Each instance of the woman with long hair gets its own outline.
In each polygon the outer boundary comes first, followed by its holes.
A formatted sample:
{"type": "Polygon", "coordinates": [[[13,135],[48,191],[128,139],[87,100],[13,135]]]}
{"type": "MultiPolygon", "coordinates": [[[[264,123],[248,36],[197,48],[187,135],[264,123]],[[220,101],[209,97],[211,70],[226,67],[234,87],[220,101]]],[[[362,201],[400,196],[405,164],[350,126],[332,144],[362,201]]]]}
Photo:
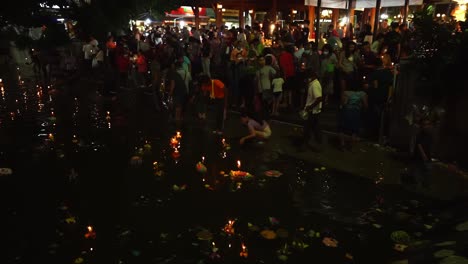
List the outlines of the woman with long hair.
{"type": "Polygon", "coordinates": [[[357,69],[359,57],[357,53],[356,43],[349,41],[346,45],[345,49],[342,51],[340,53],[338,65],[340,69],[341,81],[341,92],[346,91],[350,86],[354,85],[357,80],[357,69]]]}

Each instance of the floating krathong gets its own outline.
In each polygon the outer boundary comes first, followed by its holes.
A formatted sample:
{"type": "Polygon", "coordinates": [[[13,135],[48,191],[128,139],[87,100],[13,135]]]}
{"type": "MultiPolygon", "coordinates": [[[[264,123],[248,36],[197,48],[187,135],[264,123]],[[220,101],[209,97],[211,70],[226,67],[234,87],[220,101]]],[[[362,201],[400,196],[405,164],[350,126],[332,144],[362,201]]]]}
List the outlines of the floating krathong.
{"type": "Polygon", "coordinates": [[[253,178],[253,175],[248,172],[243,171],[239,170],[235,171],[231,170],[229,174],[229,175],[233,180],[237,179],[238,180],[247,180],[253,178]]]}
{"type": "Polygon", "coordinates": [[[174,153],[173,151],[172,156],[174,159],[178,159],[181,155],[177,148],[174,148],[174,153]]]}
{"type": "Polygon", "coordinates": [[[210,231],[206,230],[201,230],[203,231],[199,231],[196,235],[199,240],[208,241],[212,239],[213,238],[213,234],[210,231]]]}
{"type": "Polygon", "coordinates": [[[269,170],[265,172],[265,176],[270,177],[274,177],[276,178],[282,176],[282,173],[280,171],[274,170],[269,170]]]}
{"type": "Polygon", "coordinates": [[[248,252],[247,248],[244,243],[242,243],[241,248],[240,257],[245,258],[249,257],[248,256],[248,252]]]}
{"type": "Polygon", "coordinates": [[[277,235],[275,231],[271,230],[264,230],[260,232],[260,235],[264,238],[268,240],[271,240],[276,239],[277,235]]]}
{"type": "Polygon", "coordinates": [[[174,148],[176,148],[179,144],[179,142],[176,137],[172,137],[174,138],[171,138],[170,143],[170,145],[174,148]]]}
{"type": "Polygon", "coordinates": [[[334,248],[338,247],[338,241],[336,239],[328,237],[324,237],[322,241],[323,244],[328,247],[336,247],[334,248]]]}
{"type": "Polygon", "coordinates": [[[207,168],[206,167],[202,162],[198,162],[196,165],[196,169],[198,172],[203,174],[207,172],[207,168]]]}
{"type": "Polygon", "coordinates": [[[235,234],[234,223],[235,225],[235,220],[229,220],[227,224],[224,226],[223,230],[226,234],[231,235],[235,234]]]}
{"type": "Polygon", "coordinates": [[[86,234],[85,233],[85,238],[88,239],[92,239],[96,238],[96,233],[94,231],[92,226],[88,226],[87,229],[88,230],[86,234]]]}

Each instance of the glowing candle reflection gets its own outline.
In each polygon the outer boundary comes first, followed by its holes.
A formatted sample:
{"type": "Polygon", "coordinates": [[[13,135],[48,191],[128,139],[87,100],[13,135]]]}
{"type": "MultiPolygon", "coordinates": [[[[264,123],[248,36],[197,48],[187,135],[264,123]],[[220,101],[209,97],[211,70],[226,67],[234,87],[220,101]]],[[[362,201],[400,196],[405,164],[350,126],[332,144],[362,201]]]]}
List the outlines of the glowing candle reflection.
{"type": "Polygon", "coordinates": [[[90,239],[94,239],[96,236],[96,234],[93,229],[92,226],[88,226],[87,229],[87,233],[85,234],[85,238],[90,239]]]}
{"type": "Polygon", "coordinates": [[[240,253],[240,257],[246,258],[248,257],[248,253],[247,248],[243,242],[241,245],[241,249],[242,248],[240,253]]]}

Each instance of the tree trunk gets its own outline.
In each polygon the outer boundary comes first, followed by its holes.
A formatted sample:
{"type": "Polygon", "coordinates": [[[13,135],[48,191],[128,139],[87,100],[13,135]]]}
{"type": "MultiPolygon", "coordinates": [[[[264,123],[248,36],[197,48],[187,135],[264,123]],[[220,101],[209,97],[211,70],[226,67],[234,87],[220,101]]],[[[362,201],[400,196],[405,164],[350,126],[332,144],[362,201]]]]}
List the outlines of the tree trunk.
{"type": "Polygon", "coordinates": [[[199,29],[200,25],[199,7],[197,6],[192,6],[192,9],[194,13],[195,19],[195,28],[198,29],[199,29]]]}

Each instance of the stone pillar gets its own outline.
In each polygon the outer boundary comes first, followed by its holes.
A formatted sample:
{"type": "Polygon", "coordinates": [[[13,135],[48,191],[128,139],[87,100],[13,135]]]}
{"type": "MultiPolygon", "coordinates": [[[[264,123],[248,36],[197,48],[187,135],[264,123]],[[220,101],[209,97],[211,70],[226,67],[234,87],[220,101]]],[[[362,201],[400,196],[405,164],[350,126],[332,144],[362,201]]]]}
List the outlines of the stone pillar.
{"type": "Polygon", "coordinates": [[[369,22],[367,22],[371,25],[371,29],[373,33],[374,31],[374,27],[375,29],[374,24],[375,20],[376,10],[375,8],[371,8],[369,11],[370,15],[369,16],[369,22]]]}
{"type": "Polygon", "coordinates": [[[313,6],[307,6],[309,7],[308,16],[309,14],[308,20],[309,18],[309,30],[310,30],[309,34],[309,38],[313,38],[314,33],[315,15],[315,7],[313,6]]]}
{"type": "Polygon", "coordinates": [[[215,12],[216,18],[216,27],[219,28],[222,26],[223,22],[223,16],[222,9],[216,7],[215,11],[216,13],[215,12]]]}
{"type": "Polygon", "coordinates": [[[336,30],[337,26],[339,17],[339,9],[333,9],[332,12],[332,24],[336,30]]]}
{"type": "Polygon", "coordinates": [[[348,23],[352,23],[354,27],[355,25],[354,16],[355,10],[356,9],[352,8],[348,10],[348,19],[349,19],[348,23]]]}
{"type": "Polygon", "coordinates": [[[362,13],[360,28],[363,29],[364,29],[364,25],[365,25],[369,23],[368,19],[369,13],[369,9],[365,8],[362,13]]]}
{"type": "Polygon", "coordinates": [[[200,10],[198,6],[194,6],[196,7],[192,7],[193,12],[194,12],[195,28],[198,29],[200,28],[200,17],[199,12],[200,10]]]}
{"type": "Polygon", "coordinates": [[[321,0],[317,0],[317,6],[315,12],[315,22],[316,20],[315,29],[315,43],[319,44],[318,43],[320,36],[320,26],[321,8],[321,0]]]}
{"type": "Polygon", "coordinates": [[[245,28],[245,0],[241,0],[241,4],[239,12],[239,27],[241,28],[245,28]]]}
{"type": "Polygon", "coordinates": [[[242,8],[240,11],[239,9],[239,27],[241,28],[245,28],[245,12],[242,8]]]}
{"type": "Polygon", "coordinates": [[[379,28],[380,14],[381,4],[381,0],[376,0],[376,4],[374,20],[374,25],[373,30],[374,36],[373,40],[374,38],[375,40],[378,33],[379,28]]]}
{"type": "Polygon", "coordinates": [[[404,4],[402,15],[403,23],[406,23],[407,22],[407,18],[409,9],[409,0],[405,0],[405,6],[404,4]]]}

